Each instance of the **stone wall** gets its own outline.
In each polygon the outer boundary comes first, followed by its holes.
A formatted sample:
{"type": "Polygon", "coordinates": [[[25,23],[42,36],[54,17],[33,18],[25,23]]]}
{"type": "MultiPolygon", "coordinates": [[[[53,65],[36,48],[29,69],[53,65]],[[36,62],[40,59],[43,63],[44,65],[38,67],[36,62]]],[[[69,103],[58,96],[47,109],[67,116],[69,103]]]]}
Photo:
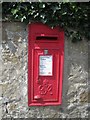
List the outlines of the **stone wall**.
{"type": "MultiPolygon", "coordinates": [[[[2,118],[88,118],[88,112],[89,106],[88,102],[90,102],[88,98],[89,95],[88,88],[88,43],[83,37],[83,41],[79,42],[75,44],[70,41],[69,38],[65,37],[65,56],[64,69],[63,90],[63,94],[62,101],[63,101],[62,105],[58,106],[28,107],[27,100],[27,71],[28,73],[27,66],[28,54],[27,50],[28,42],[28,32],[27,27],[24,23],[16,22],[3,22],[2,25],[2,46],[0,45],[1,50],[2,48],[2,66],[1,63],[2,69],[2,73],[0,73],[1,79],[0,83],[0,87],[2,87],[2,93],[0,97],[0,100],[2,100],[2,102],[0,102],[0,110],[2,107],[2,118]]],[[[1,71],[1,67],[0,68],[1,71]]]]}

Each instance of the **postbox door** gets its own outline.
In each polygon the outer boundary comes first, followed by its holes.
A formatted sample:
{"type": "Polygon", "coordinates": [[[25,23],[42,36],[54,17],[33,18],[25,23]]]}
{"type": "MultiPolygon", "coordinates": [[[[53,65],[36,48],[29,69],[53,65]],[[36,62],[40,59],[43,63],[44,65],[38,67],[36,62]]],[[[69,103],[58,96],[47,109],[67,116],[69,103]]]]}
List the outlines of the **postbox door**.
{"type": "Polygon", "coordinates": [[[35,49],[33,53],[34,58],[33,62],[34,60],[33,69],[33,84],[32,82],[33,90],[32,92],[33,94],[32,98],[34,103],[38,103],[53,102],[58,102],[60,95],[59,97],[60,91],[60,70],[61,58],[62,54],[61,54],[59,49],[56,50],[52,49],[47,50],[41,49],[43,50],[35,49]]]}

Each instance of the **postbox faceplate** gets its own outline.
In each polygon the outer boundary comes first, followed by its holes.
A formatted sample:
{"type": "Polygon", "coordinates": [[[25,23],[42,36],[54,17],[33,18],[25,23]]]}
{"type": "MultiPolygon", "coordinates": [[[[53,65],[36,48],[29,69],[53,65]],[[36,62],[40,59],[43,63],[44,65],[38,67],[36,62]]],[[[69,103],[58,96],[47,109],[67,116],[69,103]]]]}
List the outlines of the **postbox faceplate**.
{"type": "MultiPolygon", "coordinates": [[[[63,55],[62,48],[55,46],[55,42],[54,45],[51,41],[50,43],[52,47],[50,47],[47,43],[47,41],[44,46],[42,42],[42,44],[37,42],[33,43],[32,41],[32,45],[29,41],[30,45],[28,45],[29,49],[28,50],[28,104],[29,106],[33,106],[40,105],[38,106],[52,105],[57,105],[61,104],[62,88],[62,83],[63,59],[63,55]]],[[[47,39],[46,37],[44,40],[47,39]]],[[[43,24],[42,27],[43,29],[43,24]]]]}

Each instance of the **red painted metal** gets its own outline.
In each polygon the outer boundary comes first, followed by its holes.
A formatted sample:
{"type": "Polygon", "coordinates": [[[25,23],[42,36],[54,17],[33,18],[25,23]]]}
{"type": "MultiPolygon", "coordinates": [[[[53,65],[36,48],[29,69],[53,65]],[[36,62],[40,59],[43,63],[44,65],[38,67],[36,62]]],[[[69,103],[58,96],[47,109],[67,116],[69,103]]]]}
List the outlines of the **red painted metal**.
{"type": "Polygon", "coordinates": [[[64,54],[64,31],[60,27],[56,27],[53,29],[52,29],[46,25],[45,25],[41,23],[30,23],[28,29],[29,27],[28,40],[28,105],[31,106],[37,106],[56,105],[60,105],[62,102],[62,88],[63,72],[64,54]]]}

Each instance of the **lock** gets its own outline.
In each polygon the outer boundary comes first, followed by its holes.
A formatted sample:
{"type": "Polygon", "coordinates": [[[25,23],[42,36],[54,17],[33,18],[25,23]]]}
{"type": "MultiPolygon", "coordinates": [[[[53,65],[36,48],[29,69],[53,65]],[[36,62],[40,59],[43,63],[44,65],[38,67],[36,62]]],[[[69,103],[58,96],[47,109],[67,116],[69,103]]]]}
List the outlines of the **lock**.
{"type": "Polygon", "coordinates": [[[41,99],[40,95],[35,95],[37,96],[34,96],[35,101],[36,100],[40,100],[41,99]]]}
{"type": "Polygon", "coordinates": [[[48,50],[44,50],[44,53],[45,55],[48,54],[48,50]]]}

